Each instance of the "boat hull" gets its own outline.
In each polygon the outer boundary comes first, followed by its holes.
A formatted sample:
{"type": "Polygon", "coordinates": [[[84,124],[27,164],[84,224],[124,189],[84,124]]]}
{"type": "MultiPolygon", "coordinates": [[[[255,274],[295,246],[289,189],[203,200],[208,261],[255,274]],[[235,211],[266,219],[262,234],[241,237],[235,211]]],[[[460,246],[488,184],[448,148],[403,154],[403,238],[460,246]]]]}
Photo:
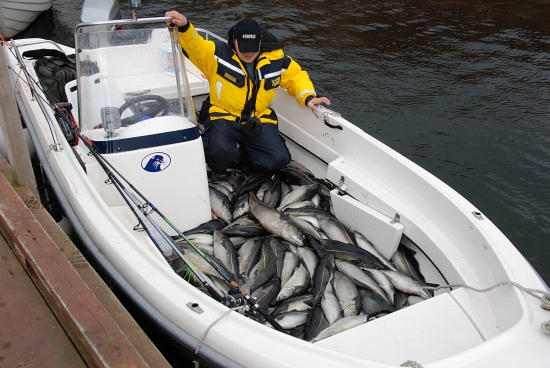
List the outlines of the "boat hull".
{"type": "Polygon", "coordinates": [[[0,1],[0,32],[4,38],[11,38],[28,27],[41,13],[51,8],[52,0],[37,0],[33,1],[29,0],[26,1],[0,1]]]}
{"type": "MultiPolygon", "coordinates": [[[[285,335],[235,312],[226,314],[227,308],[204,294],[175,274],[147,238],[131,230],[131,214],[109,194],[103,193],[100,170],[89,157],[83,144],[73,148],[61,141],[62,151],[50,153],[51,139],[50,128],[28,86],[13,79],[19,94],[19,105],[41,159],[51,180],[76,231],[90,252],[130,298],[187,352],[193,351],[204,338],[199,355],[206,361],[217,366],[255,366],[270,367],[293,366],[385,367],[398,365],[410,359],[435,367],[460,367],[511,366],[517,363],[529,366],[545,366],[550,359],[547,338],[540,330],[540,323],[548,319],[548,313],[540,309],[540,301],[510,286],[504,286],[487,293],[477,293],[461,288],[438,291],[434,298],[313,344],[285,335]],[[199,304],[202,314],[189,307],[189,303],[199,304]],[[84,162],[87,172],[83,170],[77,156],[84,162]]],[[[502,281],[513,281],[532,289],[546,289],[545,285],[524,258],[503,234],[473,205],[437,178],[364,132],[334,112],[321,108],[316,116],[307,108],[300,106],[283,90],[279,90],[272,106],[279,116],[280,128],[294,159],[306,165],[317,177],[326,178],[342,189],[330,192],[340,220],[354,230],[369,231],[366,224],[376,229],[375,244],[382,251],[391,252],[396,240],[416,250],[423,274],[429,282],[441,284],[454,283],[484,288],[502,281]]],[[[190,90],[199,99],[204,97],[205,92],[198,72],[189,66],[197,87],[190,90]]],[[[206,220],[202,214],[195,222],[187,220],[188,229],[206,220]]],[[[18,67],[12,55],[7,53],[8,61],[15,72],[18,67]]],[[[200,150],[193,149],[195,159],[204,165],[200,150]]]]}

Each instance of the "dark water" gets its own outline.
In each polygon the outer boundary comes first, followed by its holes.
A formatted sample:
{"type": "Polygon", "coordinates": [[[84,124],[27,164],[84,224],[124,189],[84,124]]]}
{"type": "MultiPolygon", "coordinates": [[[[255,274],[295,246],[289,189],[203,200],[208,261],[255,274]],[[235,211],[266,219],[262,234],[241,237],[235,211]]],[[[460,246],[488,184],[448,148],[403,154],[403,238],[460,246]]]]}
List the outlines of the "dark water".
{"type": "MultiPolygon", "coordinates": [[[[186,14],[198,26],[222,35],[241,17],[253,17],[279,37],[287,45],[285,51],[309,71],[319,94],[327,95],[333,103],[332,108],[373,136],[424,168],[455,189],[493,221],[531,263],[546,282],[550,283],[550,29],[550,8],[546,0],[526,0],[398,1],[371,0],[367,1],[217,1],[142,1],[144,9],[139,14],[144,17],[162,16],[165,10],[176,9],[186,14]]],[[[69,0],[54,1],[53,9],[41,16],[33,27],[17,37],[45,37],[68,44],[73,43],[72,29],[78,20],[79,4],[69,0]]],[[[120,1],[124,17],[131,17],[125,1],[120,1]]]]}

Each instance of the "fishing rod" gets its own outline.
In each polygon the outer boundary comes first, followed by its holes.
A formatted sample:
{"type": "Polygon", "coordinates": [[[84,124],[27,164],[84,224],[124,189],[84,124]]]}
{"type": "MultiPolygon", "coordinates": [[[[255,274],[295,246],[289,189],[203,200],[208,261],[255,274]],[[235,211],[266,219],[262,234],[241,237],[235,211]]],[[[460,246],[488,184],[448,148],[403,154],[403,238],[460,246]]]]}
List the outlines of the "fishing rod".
{"type": "MultiPolygon", "coordinates": [[[[223,268],[211,257],[203,252],[178,229],[172,222],[131,183],[121,174],[116,169],[113,165],[106,160],[100,152],[96,149],[79,132],[75,133],[81,138],[97,161],[101,161],[103,165],[107,165],[114,172],[144,201],[148,207],[155,212],[203,258],[229,283],[231,287],[236,289],[241,295],[250,305],[255,312],[259,313],[278,331],[286,333],[286,332],[275,319],[260,307],[254,300],[234,279],[233,275],[223,268]]],[[[230,306],[230,301],[226,301],[229,302],[226,305],[230,306]]]]}
{"type": "MultiPolygon", "coordinates": [[[[36,85],[43,91],[46,96],[48,94],[44,90],[39,83],[34,80],[27,69],[22,56],[19,51],[18,46],[12,41],[10,48],[9,43],[4,40],[3,43],[9,50],[16,59],[20,66],[20,69],[26,77],[27,81],[25,82],[18,73],[17,76],[19,78],[29,86],[34,97],[37,98],[37,102],[48,123],[48,125],[54,144],[49,147],[55,151],[61,151],[61,145],[54,128],[52,122],[47,113],[43,104],[44,101],[52,107],[50,101],[46,100],[40,96],[36,93],[36,89],[31,85],[31,81],[36,85]]],[[[15,71],[12,69],[13,73],[15,71]]]]}
{"type": "MultiPolygon", "coordinates": [[[[58,113],[61,119],[68,123],[68,129],[74,130],[75,135],[81,139],[104,170],[109,178],[137,217],[140,224],[146,228],[140,218],[126,198],[126,195],[150,222],[154,227],[182,259],[190,269],[217,301],[221,301],[230,306],[236,301],[232,300],[222,301],[221,297],[210,285],[180,250],[162,230],[150,216],[145,208],[147,205],[154,211],[204,259],[229,283],[231,287],[236,289],[241,295],[250,305],[254,311],[262,315],[276,330],[287,333],[274,318],[261,308],[239,284],[235,281],[233,277],[208,255],[203,252],[194,244],[155,206],[105,159],[87,138],[82,135],[77,128],[68,122],[72,122],[70,115],[55,99],[55,98],[47,88],[34,80],[29,74],[23,61],[18,57],[24,74],[27,78],[27,83],[35,95],[38,99],[45,100],[36,91],[32,85],[31,80],[42,91],[47,98],[46,102],[49,104],[52,109],[58,113]],[[132,190],[142,198],[145,204],[141,204],[134,195],[127,190],[113,173],[113,172],[125,181],[132,190]]],[[[148,234],[156,245],[158,245],[148,230],[148,234]]]]}
{"type": "MultiPolygon", "coordinates": [[[[150,217],[145,209],[133,195],[129,192],[103,162],[97,161],[106,173],[110,181],[118,191],[152,241],[172,269],[176,272],[171,263],[164,254],[157,240],[153,235],[145,223],[128,200],[130,198],[147,219],[190,269],[206,288],[215,300],[220,301],[223,299],[208,282],[187,257],[177,247],[173,242],[162,230],[154,220],[150,217]]],[[[21,70],[26,77],[26,81],[22,80],[30,89],[36,99],[48,104],[66,124],[65,128],[72,129],[75,135],[82,139],[85,144],[93,154],[93,150],[89,144],[88,140],[79,133],[77,128],[72,123],[72,118],[63,105],[59,103],[50,91],[43,85],[32,78],[15,45],[15,53],[12,52],[20,64],[21,70]],[[38,88],[46,98],[37,93],[38,88]]],[[[41,103],[39,104],[44,115],[48,116],[41,103]]],[[[51,122],[47,119],[53,136],[54,132],[51,126],[51,122]]],[[[55,143],[56,147],[61,146],[55,143]]],[[[54,143],[56,141],[54,135],[54,143]]]]}
{"type": "MultiPolygon", "coordinates": [[[[151,224],[154,228],[171,247],[175,252],[184,262],[187,266],[195,275],[216,301],[221,302],[223,298],[219,294],[196,268],[187,257],[184,251],[180,250],[152,218],[146,208],[147,204],[142,204],[121,182],[105,163],[109,162],[102,158],[98,161],[97,157],[98,153],[94,149],[92,144],[83,136],[79,132],[75,132],[94,156],[107,175],[111,182],[117,189],[143,226],[144,224],[128,200],[128,197],[151,224]]],[[[148,232],[151,238],[156,245],[158,244],[150,232],[148,232]]],[[[160,246],[156,246],[160,249],[160,246]]]]}

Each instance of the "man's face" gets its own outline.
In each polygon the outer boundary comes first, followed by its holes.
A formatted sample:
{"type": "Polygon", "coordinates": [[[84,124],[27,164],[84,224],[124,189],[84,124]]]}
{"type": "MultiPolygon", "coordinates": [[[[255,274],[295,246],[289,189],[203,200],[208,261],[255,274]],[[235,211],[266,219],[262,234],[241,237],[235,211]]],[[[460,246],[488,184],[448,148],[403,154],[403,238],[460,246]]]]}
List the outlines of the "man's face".
{"type": "MultiPolygon", "coordinates": [[[[248,52],[244,53],[240,52],[239,48],[238,43],[235,38],[233,40],[237,54],[240,60],[246,63],[250,63],[253,62],[258,55],[259,54],[259,50],[256,52],[248,52]]],[[[261,46],[261,41],[260,44],[261,46]]]]}

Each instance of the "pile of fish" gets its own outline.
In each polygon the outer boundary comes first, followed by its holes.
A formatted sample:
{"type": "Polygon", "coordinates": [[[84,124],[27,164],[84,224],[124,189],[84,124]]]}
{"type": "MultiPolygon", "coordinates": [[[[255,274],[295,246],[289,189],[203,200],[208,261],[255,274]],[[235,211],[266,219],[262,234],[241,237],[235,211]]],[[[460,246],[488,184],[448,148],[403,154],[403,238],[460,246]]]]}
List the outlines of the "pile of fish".
{"type": "MultiPolygon", "coordinates": [[[[211,208],[214,219],[196,228],[185,232],[186,238],[203,252],[215,258],[242,288],[285,329],[294,336],[314,342],[354,327],[430,297],[433,286],[426,285],[418,270],[411,250],[401,245],[391,261],[384,258],[362,233],[350,230],[333,215],[330,192],[334,187],[326,181],[317,178],[306,168],[293,160],[289,165],[273,174],[265,173],[253,173],[247,177],[241,170],[228,171],[227,181],[209,182],[211,208]]],[[[227,296],[231,288],[228,282],[220,278],[216,270],[181,237],[175,237],[178,245],[196,267],[203,273],[220,295],[227,296]]]]}

